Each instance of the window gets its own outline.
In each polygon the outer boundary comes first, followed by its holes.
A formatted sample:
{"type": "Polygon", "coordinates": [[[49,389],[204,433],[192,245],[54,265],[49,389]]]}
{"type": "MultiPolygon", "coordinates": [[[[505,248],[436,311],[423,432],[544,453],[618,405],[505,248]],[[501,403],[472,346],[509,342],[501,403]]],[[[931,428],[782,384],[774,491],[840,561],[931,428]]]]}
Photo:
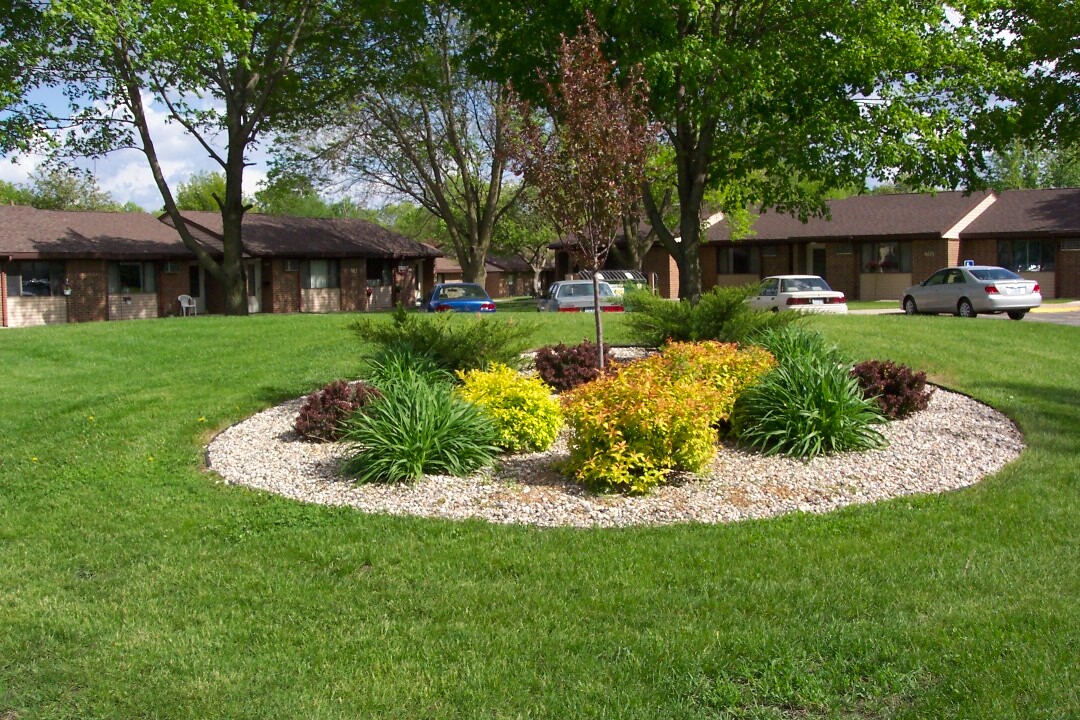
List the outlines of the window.
{"type": "Polygon", "coordinates": [[[64,281],[65,267],[63,262],[33,261],[11,262],[6,268],[7,282],[7,293],[9,297],[30,296],[44,296],[61,295],[64,281]]]}
{"type": "Polygon", "coordinates": [[[769,245],[761,247],[760,252],[762,257],[778,257],[778,246],[774,245],[769,245]]]}
{"type": "Polygon", "coordinates": [[[760,296],[776,296],[778,291],[778,281],[776,278],[765,281],[760,292],[760,296]]]}
{"type": "Polygon", "coordinates": [[[115,294],[122,293],[151,293],[156,291],[156,277],[153,263],[121,262],[109,263],[109,293],[115,294]]]}
{"type": "Polygon", "coordinates": [[[340,287],[340,278],[339,261],[336,259],[314,260],[303,261],[301,267],[302,287],[306,289],[335,289],[340,287]]]}
{"type": "Polygon", "coordinates": [[[912,247],[910,242],[892,241],[894,242],[873,242],[861,244],[861,264],[862,272],[911,272],[912,247]]]}
{"type": "Polygon", "coordinates": [[[831,291],[831,289],[823,279],[816,277],[811,278],[802,278],[784,279],[781,283],[781,292],[786,293],[814,291],[831,291]]]}
{"type": "Polygon", "coordinates": [[[1055,270],[1055,240],[1003,240],[998,242],[998,265],[1017,272],[1049,272],[1055,270]]]}
{"type": "Polygon", "coordinates": [[[949,270],[939,270],[922,283],[925,286],[934,286],[944,284],[949,270]]]}
{"type": "Polygon", "coordinates": [[[853,247],[852,243],[848,242],[844,242],[842,243],[838,243],[836,247],[836,255],[849,255],[853,254],[853,247]]]}
{"type": "Polygon", "coordinates": [[[718,249],[717,256],[717,274],[745,274],[760,275],[760,247],[733,246],[718,249]]]}
{"type": "Polygon", "coordinates": [[[373,258],[368,258],[366,262],[367,275],[366,273],[367,286],[374,287],[389,286],[392,282],[392,262],[388,260],[373,258]]]}

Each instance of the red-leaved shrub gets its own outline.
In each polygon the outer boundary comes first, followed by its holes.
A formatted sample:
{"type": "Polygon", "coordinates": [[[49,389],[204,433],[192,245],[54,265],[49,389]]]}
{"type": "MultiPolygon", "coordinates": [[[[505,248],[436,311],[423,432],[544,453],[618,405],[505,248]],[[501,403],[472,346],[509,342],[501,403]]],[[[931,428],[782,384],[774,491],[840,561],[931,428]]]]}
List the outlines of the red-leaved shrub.
{"type": "Polygon", "coordinates": [[[295,421],[294,426],[297,433],[306,439],[321,442],[328,442],[337,440],[341,431],[341,426],[349,416],[381,395],[378,389],[364,382],[350,383],[344,380],[337,380],[309,396],[303,405],[295,421]]]}
{"type": "MultiPolygon", "coordinates": [[[[597,348],[595,343],[584,339],[580,344],[573,346],[562,344],[544,347],[539,350],[535,358],[535,366],[540,378],[557,392],[563,392],[582,384],[596,379],[601,373],[597,365],[597,348]]],[[[610,348],[605,345],[605,366],[612,362],[610,348]]]]}
{"type": "Polygon", "coordinates": [[[883,414],[890,419],[901,419],[926,408],[934,389],[926,387],[926,375],[921,370],[917,372],[908,366],[887,361],[869,360],[853,366],[851,374],[856,378],[865,398],[874,398],[883,414]]]}

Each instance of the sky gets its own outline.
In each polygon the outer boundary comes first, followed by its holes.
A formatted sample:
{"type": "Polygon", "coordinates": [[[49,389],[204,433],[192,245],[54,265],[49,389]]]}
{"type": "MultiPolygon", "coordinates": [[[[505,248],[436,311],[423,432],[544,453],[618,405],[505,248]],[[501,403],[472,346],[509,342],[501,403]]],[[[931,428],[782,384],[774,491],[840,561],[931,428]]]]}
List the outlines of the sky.
{"type": "MultiPolygon", "coordinates": [[[[96,160],[80,161],[78,165],[93,172],[100,187],[109,192],[117,203],[133,202],[148,211],[155,212],[163,208],[163,201],[154,181],[145,155],[135,150],[122,150],[96,160]]],[[[201,171],[220,172],[222,167],[209,157],[204,148],[178,124],[165,122],[165,115],[159,108],[147,103],[147,109],[151,133],[165,175],[174,196],[179,184],[195,173],[201,171]]],[[[9,156],[0,159],[0,179],[17,184],[27,183],[29,176],[44,159],[41,155],[9,156]]],[[[245,195],[252,195],[267,174],[269,155],[261,145],[249,154],[249,161],[256,164],[245,169],[244,180],[245,195]]]]}

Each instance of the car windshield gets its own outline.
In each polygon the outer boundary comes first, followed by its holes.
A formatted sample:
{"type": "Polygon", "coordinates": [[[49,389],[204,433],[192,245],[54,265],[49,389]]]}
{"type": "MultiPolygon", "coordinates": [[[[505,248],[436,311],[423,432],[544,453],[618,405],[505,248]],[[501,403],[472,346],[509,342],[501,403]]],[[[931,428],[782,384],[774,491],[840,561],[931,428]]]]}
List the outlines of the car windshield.
{"type": "Polygon", "coordinates": [[[979,268],[977,269],[969,269],[970,274],[979,280],[985,281],[1004,280],[1018,280],[1023,278],[1013,272],[1003,268],[979,268]]]}
{"type": "Polygon", "coordinates": [[[442,288],[440,294],[440,298],[448,300],[467,300],[474,299],[487,300],[488,298],[484,290],[476,285],[459,285],[455,286],[447,286],[442,288]]]}
{"type": "Polygon", "coordinates": [[[823,279],[816,277],[810,278],[802,278],[786,279],[782,280],[782,292],[830,291],[831,289],[823,279]]]}
{"type": "MultiPolygon", "coordinates": [[[[592,297],[593,291],[591,282],[586,283],[571,283],[563,285],[558,291],[558,297],[562,298],[581,297],[592,297]]],[[[614,296],[614,292],[609,284],[605,282],[599,282],[599,294],[602,298],[614,296]]]]}

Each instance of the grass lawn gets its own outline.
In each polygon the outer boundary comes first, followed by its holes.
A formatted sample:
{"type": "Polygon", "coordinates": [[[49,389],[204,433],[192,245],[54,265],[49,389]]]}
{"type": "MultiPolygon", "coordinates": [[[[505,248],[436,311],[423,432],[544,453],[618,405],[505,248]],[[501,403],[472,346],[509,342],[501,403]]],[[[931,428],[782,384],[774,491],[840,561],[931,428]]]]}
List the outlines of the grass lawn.
{"type": "MultiPolygon", "coordinates": [[[[342,316],[265,316],[246,318],[194,318],[33,328],[0,333],[0,670],[0,718],[571,718],[1076,718],[1080,707],[1080,463],[1080,330],[1048,324],[959,321],[949,317],[856,316],[812,318],[813,324],[859,357],[892,357],[929,370],[935,379],[993,404],[1021,424],[1031,447],[1020,460],[976,487],[946,495],[905,499],[818,516],[795,516],[730,525],[600,530],[551,530],[381,516],[301,504],[217,482],[199,469],[208,434],[271,404],[356,372],[361,353],[342,316]]],[[[588,336],[591,316],[545,315],[537,343],[588,336]]],[[[618,317],[609,316],[609,340],[625,341],[618,317]]],[[[514,316],[535,323],[537,312],[514,316]]]]}

